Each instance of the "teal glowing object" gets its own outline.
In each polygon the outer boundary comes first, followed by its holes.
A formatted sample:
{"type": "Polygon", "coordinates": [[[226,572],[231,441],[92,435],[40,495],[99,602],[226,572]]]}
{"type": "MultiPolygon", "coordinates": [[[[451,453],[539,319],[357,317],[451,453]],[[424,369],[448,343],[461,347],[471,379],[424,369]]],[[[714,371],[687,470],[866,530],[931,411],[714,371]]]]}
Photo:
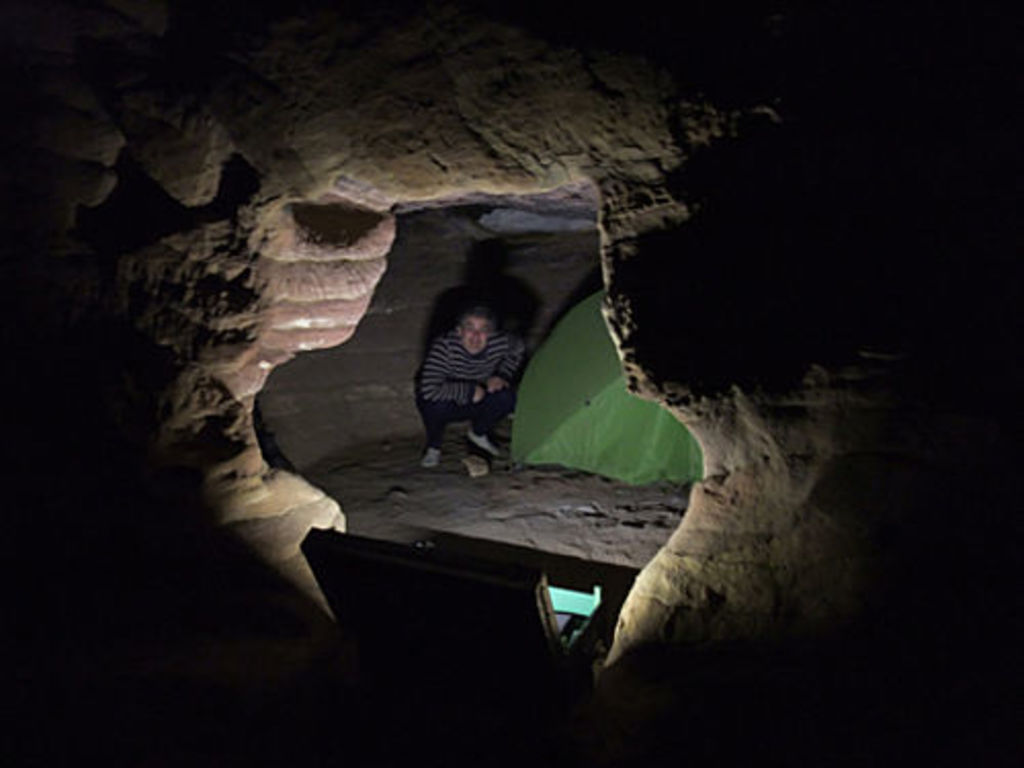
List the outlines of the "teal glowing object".
{"type": "Polygon", "coordinates": [[[592,593],[583,592],[549,585],[547,588],[552,608],[555,614],[560,639],[564,648],[569,650],[586,628],[589,621],[601,602],[601,585],[595,585],[592,593]]]}
{"type": "Polygon", "coordinates": [[[592,593],[582,592],[554,586],[548,586],[552,607],[556,613],[569,613],[589,618],[601,602],[601,585],[596,585],[592,593]]]}

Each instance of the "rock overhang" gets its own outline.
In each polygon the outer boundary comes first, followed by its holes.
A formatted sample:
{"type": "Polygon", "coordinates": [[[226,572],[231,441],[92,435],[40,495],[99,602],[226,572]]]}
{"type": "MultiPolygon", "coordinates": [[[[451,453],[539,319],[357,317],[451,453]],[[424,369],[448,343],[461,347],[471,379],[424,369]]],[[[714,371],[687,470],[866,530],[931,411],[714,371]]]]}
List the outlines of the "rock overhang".
{"type": "MultiPolygon", "coordinates": [[[[759,145],[737,156],[718,151],[765,133],[810,138],[831,115],[795,131],[782,105],[757,124],[709,99],[678,96],[687,83],[634,56],[580,53],[563,38],[553,47],[522,31],[447,10],[423,20],[405,16],[397,26],[328,23],[332,15],[268,25],[264,36],[229,35],[217,43],[243,53],[197,69],[213,78],[171,77],[179,48],[158,42],[165,29],[180,43],[199,10],[174,17],[169,26],[147,20],[122,39],[123,19],[94,33],[107,47],[76,51],[74,35],[46,44],[70,83],[57,97],[81,106],[83,93],[101,97],[71,150],[59,132],[41,132],[45,158],[37,166],[56,169],[45,195],[50,242],[102,264],[103,292],[128,297],[154,297],[127,321],[158,347],[174,349],[179,369],[165,382],[151,382],[172,410],[159,433],[164,460],[199,466],[240,492],[210,494],[231,521],[266,513],[268,492],[246,413],[265,373],[295,352],[347,339],[383,269],[395,210],[454,194],[544,193],[571,182],[599,189],[599,221],[610,300],[605,310],[637,390],[664,400],[701,439],[711,468],[689,519],[646,575],[624,623],[620,650],[658,639],[696,641],[761,631],[781,614],[833,620],[828,604],[855,611],[864,586],[855,566],[831,582],[821,553],[870,569],[872,542],[851,532],[834,538],[829,508],[844,509],[843,457],[871,453],[881,474],[890,458],[929,465],[899,485],[897,510],[914,507],[929,467],[952,465],[956,450],[925,456],[919,447],[937,435],[932,427],[893,428],[894,417],[924,390],[927,408],[964,408],[979,420],[977,404],[957,400],[957,387],[972,376],[959,370],[941,389],[944,341],[964,338],[927,299],[946,280],[963,275],[965,289],[994,286],[945,248],[923,268],[914,266],[913,231],[879,247],[854,290],[833,283],[812,258],[811,239],[791,222],[774,232],[798,236],[797,270],[781,270],[745,237],[791,205],[790,185],[749,184],[745,174],[781,145],[785,161],[821,152],[826,173],[813,172],[800,198],[819,214],[845,199],[833,186],[815,200],[816,183],[859,179],[858,193],[875,187],[836,151],[858,123],[834,140],[759,145]],[[66,231],[80,213],[116,193],[117,155],[126,156],[185,210],[212,205],[228,157],[241,156],[260,179],[255,195],[161,236],[160,246],[91,254],[66,231]],[[887,344],[895,309],[911,312],[914,350],[887,344]],[[857,321],[882,308],[869,349],[857,344],[857,321]],[[801,608],[800,602],[832,583],[844,595],[801,608]],[[225,278],[225,303],[210,292],[212,276],[225,278]],[[839,345],[832,319],[843,319],[839,345]],[[119,61],[130,77],[113,78],[119,61]],[[123,41],[122,54],[101,59],[123,41]]],[[[893,218],[873,216],[840,261],[884,238],[893,218]]],[[[996,287],[990,313],[971,307],[970,320],[989,330],[1007,294],[996,287]]],[[[846,214],[824,220],[825,245],[838,243],[846,214]]],[[[998,347],[978,334],[982,359],[999,362],[998,347]]],[[[781,165],[768,176],[777,181],[797,166],[781,165]]],[[[855,160],[878,159],[855,142],[855,160]]],[[[215,45],[208,30],[199,47],[215,45]]],[[[952,368],[970,357],[957,351],[952,368]]],[[[886,191],[883,208],[898,199],[886,191]]]]}

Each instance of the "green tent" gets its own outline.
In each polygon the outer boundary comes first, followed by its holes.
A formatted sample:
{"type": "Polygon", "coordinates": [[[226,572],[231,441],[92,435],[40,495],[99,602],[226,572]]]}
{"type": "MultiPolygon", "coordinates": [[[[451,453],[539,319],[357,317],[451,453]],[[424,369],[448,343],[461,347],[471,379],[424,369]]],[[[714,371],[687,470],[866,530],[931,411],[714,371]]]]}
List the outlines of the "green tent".
{"type": "Polygon", "coordinates": [[[532,358],[521,381],[512,432],[511,453],[513,460],[529,464],[560,464],[636,484],[665,480],[683,483],[699,480],[703,473],[701,448],[689,431],[664,408],[628,393],[619,359],[599,308],[604,292],[598,292],[574,307],[558,324],[532,358]]]}

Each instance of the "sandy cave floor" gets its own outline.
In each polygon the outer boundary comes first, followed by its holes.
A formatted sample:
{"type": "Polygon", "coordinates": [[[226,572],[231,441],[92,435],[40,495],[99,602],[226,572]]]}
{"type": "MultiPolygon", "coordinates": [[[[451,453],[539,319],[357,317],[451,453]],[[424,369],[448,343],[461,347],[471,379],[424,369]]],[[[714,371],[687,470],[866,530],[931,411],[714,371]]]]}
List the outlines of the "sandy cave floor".
{"type": "MultiPolygon", "coordinates": [[[[508,544],[584,560],[638,569],[648,562],[678,526],[686,509],[690,487],[664,482],[639,487],[563,467],[518,467],[506,459],[493,459],[488,475],[472,478],[462,460],[469,455],[481,455],[464,440],[466,425],[450,425],[446,432],[441,465],[430,470],[419,467],[422,437],[395,438],[326,458],[302,474],[339,501],[345,514],[348,533],[409,543],[438,532],[508,544]]],[[[499,429],[497,436],[500,445],[507,434],[499,429]]]]}

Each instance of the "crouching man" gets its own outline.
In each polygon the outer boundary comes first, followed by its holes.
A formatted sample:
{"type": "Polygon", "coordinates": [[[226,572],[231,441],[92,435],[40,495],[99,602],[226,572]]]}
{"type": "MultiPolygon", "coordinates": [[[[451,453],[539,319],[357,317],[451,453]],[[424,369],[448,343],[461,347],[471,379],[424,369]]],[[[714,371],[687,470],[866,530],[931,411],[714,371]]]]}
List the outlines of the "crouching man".
{"type": "Polygon", "coordinates": [[[461,313],[456,327],[433,341],[417,376],[416,389],[416,403],[426,429],[427,447],[420,464],[426,468],[439,465],[444,427],[451,422],[470,421],[468,440],[494,457],[500,454],[490,437],[491,429],[515,408],[515,393],[512,385],[523,361],[524,349],[522,341],[515,336],[495,330],[495,314],[486,306],[475,306],[461,313]]]}

